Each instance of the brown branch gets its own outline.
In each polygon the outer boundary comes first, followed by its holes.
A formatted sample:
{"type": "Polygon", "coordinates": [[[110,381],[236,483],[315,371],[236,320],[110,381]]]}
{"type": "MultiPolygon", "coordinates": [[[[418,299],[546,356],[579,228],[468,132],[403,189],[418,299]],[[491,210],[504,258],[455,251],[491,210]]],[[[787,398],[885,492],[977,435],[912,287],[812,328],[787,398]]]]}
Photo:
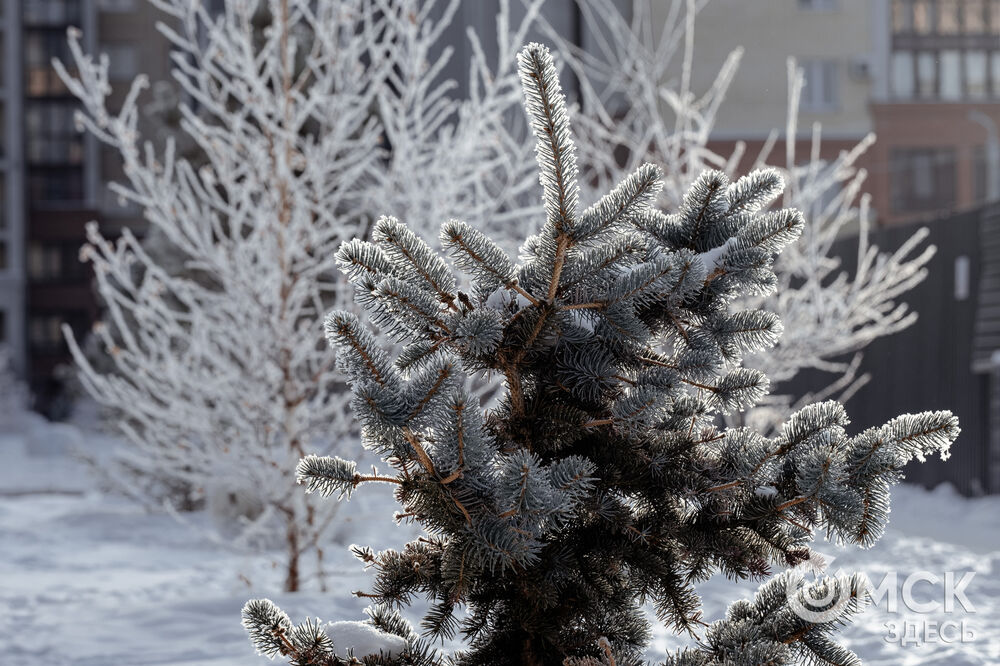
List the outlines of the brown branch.
{"type": "Polygon", "coordinates": [[[454,408],[457,413],[458,433],[457,431],[458,444],[458,459],[455,471],[440,481],[442,484],[446,485],[461,477],[463,472],[464,448],[464,429],[462,426],[462,416],[464,409],[464,405],[460,404],[454,408]]]}
{"type": "Polygon", "coordinates": [[[440,301],[446,304],[453,310],[457,309],[454,304],[455,296],[445,290],[435,281],[431,275],[424,270],[401,243],[396,242],[394,237],[387,235],[386,240],[391,243],[409,260],[411,264],[417,271],[434,289],[437,293],[440,301]]]}
{"type": "Polygon", "coordinates": [[[393,291],[392,296],[426,322],[430,325],[436,326],[442,330],[446,336],[451,335],[452,331],[447,326],[447,325],[438,318],[429,316],[408,298],[404,295],[393,291]]]}
{"type": "Polygon", "coordinates": [[[391,483],[401,485],[402,481],[394,477],[388,477],[377,475],[363,475],[355,474],[352,480],[353,485],[356,486],[361,483],[370,482],[378,482],[391,483]]]}
{"type": "Polygon", "coordinates": [[[440,484],[447,485],[451,483],[462,476],[463,472],[462,468],[458,468],[446,477],[440,479],[440,484]]]}
{"type": "Polygon", "coordinates": [[[346,324],[342,324],[339,328],[338,333],[350,340],[350,344],[364,361],[369,370],[380,385],[385,387],[385,380],[378,371],[374,362],[357,340],[353,334],[351,334],[350,326],[346,324]]]}
{"type": "Polygon", "coordinates": [[[560,236],[557,242],[556,254],[552,277],[550,281],[547,298],[548,303],[553,303],[558,289],[560,277],[565,263],[566,252],[569,246],[569,239],[565,232],[560,232],[560,236]]]}
{"type": "Polygon", "coordinates": [[[704,492],[708,493],[721,491],[729,489],[740,485],[744,481],[738,480],[724,484],[712,487],[705,490],[704,492]]]}
{"type": "Polygon", "coordinates": [[[793,519],[783,515],[780,515],[781,518],[787,522],[801,529],[806,532],[812,533],[812,530],[804,525],[793,519]]]}
{"type": "Polygon", "coordinates": [[[297,658],[300,656],[299,652],[287,637],[286,633],[283,628],[278,627],[273,630],[272,633],[282,644],[282,654],[286,656],[293,656],[297,658]]]}
{"type": "Polygon", "coordinates": [[[593,302],[578,304],[572,304],[559,306],[561,310],[593,309],[604,308],[607,304],[604,302],[599,301],[597,302],[593,302]]]}
{"type": "Polygon", "coordinates": [[[563,181],[563,171],[560,167],[563,160],[562,152],[556,139],[554,115],[546,86],[537,72],[540,67],[538,62],[535,71],[530,72],[530,77],[536,81],[540,94],[545,121],[544,130],[547,134],[553,158],[553,162],[556,166],[555,173],[556,186],[559,198],[559,219],[556,224],[557,240],[557,245],[552,276],[548,289],[547,302],[554,302],[562,270],[564,265],[566,252],[570,244],[567,227],[570,220],[570,215],[566,208],[566,185],[563,181]]]}
{"type": "Polygon", "coordinates": [[[403,427],[403,433],[405,438],[413,447],[417,455],[417,459],[427,472],[433,476],[438,477],[437,473],[430,458],[414,433],[409,427],[403,427]]]}
{"type": "Polygon", "coordinates": [[[692,442],[692,445],[696,445],[709,443],[720,440],[725,438],[725,433],[720,433],[709,438],[692,442]]]}
{"type": "Polygon", "coordinates": [[[512,289],[523,296],[534,306],[540,306],[541,302],[525,290],[518,285],[517,282],[509,282],[506,286],[511,289],[512,289]]]}
{"type": "Polygon", "coordinates": [[[493,270],[483,257],[477,253],[469,246],[465,242],[463,236],[460,235],[452,237],[452,241],[457,243],[472,259],[480,263],[483,268],[502,281],[505,287],[512,289],[526,298],[533,306],[539,306],[541,302],[525,290],[518,285],[516,281],[508,281],[497,271],[493,270]]]}
{"type": "Polygon", "coordinates": [[[524,414],[524,400],[519,377],[513,367],[509,368],[505,368],[504,372],[508,385],[508,389],[510,393],[512,410],[516,414],[524,414]]]}
{"type": "Polygon", "coordinates": [[[728,273],[726,270],[721,268],[717,268],[713,271],[707,275],[703,283],[703,288],[708,286],[711,282],[720,277],[728,273]]]}
{"type": "Polygon", "coordinates": [[[809,630],[813,628],[813,625],[809,625],[798,630],[791,635],[787,638],[782,641],[783,644],[789,644],[796,641],[800,640],[809,630]]]}
{"type": "Polygon", "coordinates": [[[668,309],[667,311],[670,317],[672,322],[685,340],[689,342],[690,341],[685,329],[682,326],[673,313],[668,309]]]}
{"type": "Polygon", "coordinates": [[[660,367],[663,367],[676,370],[678,369],[678,367],[652,358],[645,357],[641,357],[640,360],[647,363],[660,367]]]}
{"type": "Polygon", "coordinates": [[[775,508],[775,511],[779,512],[796,505],[808,500],[811,498],[804,496],[791,500],[787,501],[775,508]]]}
{"type": "Polygon", "coordinates": [[[435,382],[418,404],[414,408],[408,416],[407,421],[413,418],[422,411],[427,404],[437,392],[445,380],[450,376],[450,372],[443,368],[438,372],[438,376],[435,382]]]}
{"type": "Polygon", "coordinates": [[[452,499],[457,506],[463,514],[465,518],[468,525],[472,524],[471,516],[464,506],[453,494],[449,493],[452,499]]]}
{"type": "Polygon", "coordinates": [[[681,378],[682,382],[695,387],[713,392],[718,392],[718,387],[703,384],[687,379],[681,378]]]}

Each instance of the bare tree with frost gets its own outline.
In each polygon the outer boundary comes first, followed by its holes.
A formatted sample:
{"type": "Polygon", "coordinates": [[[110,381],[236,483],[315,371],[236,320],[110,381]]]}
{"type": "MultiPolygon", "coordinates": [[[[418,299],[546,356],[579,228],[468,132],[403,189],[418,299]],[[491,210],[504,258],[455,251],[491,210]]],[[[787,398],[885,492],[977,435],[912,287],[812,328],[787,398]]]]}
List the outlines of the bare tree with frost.
{"type": "MultiPolygon", "coordinates": [[[[809,156],[796,155],[795,141],[787,141],[784,155],[773,154],[780,132],[773,130],[752,167],[777,166],[788,186],[780,204],[806,211],[808,222],[801,239],[780,256],[775,266],[779,289],[765,301],[747,304],[775,311],[785,324],[785,334],[769,354],[747,358],[747,364],[764,371],[776,385],[788,381],[805,368],[829,372],[830,385],[794,404],[791,396],[771,395],[745,417],[759,425],[779,423],[795,406],[832,396],[845,400],[868,379],[858,374],[862,349],[874,339],[898,332],[915,322],[916,316],[899,298],[927,276],[926,266],[935,248],[921,245],[927,233],[921,228],[895,253],[883,253],[869,242],[869,195],[862,192],[866,173],[856,162],[876,138],[872,134],[831,162],[820,158],[821,130],[815,123],[809,156]],[[857,225],[857,268],[848,274],[832,251],[835,241],[852,225],[857,225]]],[[[663,23],[654,26],[651,1],[634,0],[627,18],[614,0],[576,0],[593,44],[586,52],[548,29],[580,84],[584,112],[577,128],[581,167],[588,176],[583,181],[600,193],[647,160],[661,165],[665,177],[659,203],[666,209],[676,209],[694,180],[706,169],[718,169],[734,177],[747,148],[741,144],[729,155],[715,153],[707,146],[720,107],[744,53],[740,47],[732,51],[709,89],[700,94],[692,90],[696,14],[709,0],[671,0],[663,23]]],[[[803,80],[801,72],[790,59],[788,111],[784,137],[798,134],[798,109],[803,80]]]]}
{"type": "Polygon", "coordinates": [[[386,213],[408,218],[410,228],[433,237],[442,219],[465,215],[472,226],[491,233],[506,249],[514,251],[523,237],[522,221],[539,210],[535,193],[537,178],[527,125],[520,110],[520,91],[514,56],[527,40],[529,29],[536,24],[544,0],[520,0],[524,11],[515,25],[509,0],[500,0],[495,18],[495,52],[488,52],[482,38],[470,26],[465,33],[473,55],[468,67],[467,98],[457,97],[458,82],[436,76],[451,61],[454,49],[445,46],[435,58],[434,53],[460,4],[458,0],[449,1],[440,20],[432,25],[426,17],[436,2],[392,3],[397,11],[386,14],[401,49],[412,57],[399,60],[387,74],[387,85],[377,91],[379,116],[389,148],[385,167],[377,172],[378,183],[370,207],[376,217],[386,213]],[[401,10],[406,4],[420,8],[417,15],[401,10]]]}
{"type": "MultiPolygon", "coordinates": [[[[83,54],[76,32],[69,39],[79,76],[56,67],[85,108],[78,122],[121,155],[126,181],[111,185],[121,198],[138,205],[168,252],[152,253],[128,230],[112,242],[91,223],[82,256],[93,265],[108,321],[94,330],[114,368],[108,372],[89,360],[66,331],[84,386],[97,401],[108,407],[132,445],[124,454],[123,468],[162,487],[182,487],[237,514],[224,528],[242,546],[284,543],[287,552],[285,589],[297,590],[303,582],[303,556],[313,554],[322,571],[322,538],[334,515],[329,505],[316,504],[295,489],[294,466],[305,451],[332,451],[358,440],[347,410],[349,397],[322,340],[321,315],[332,307],[349,307],[335,269],[336,250],[344,239],[368,236],[372,204],[406,212],[428,206],[428,220],[454,205],[450,191],[435,197],[433,187],[461,174],[461,205],[488,214],[511,208],[523,189],[505,163],[507,147],[523,143],[507,138],[497,116],[518,103],[515,70],[491,71],[478,41],[471,71],[472,99],[460,104],[440,72],[451,53],[430,57],[458,5],[410,0],[228,0],[218,15],[188,0],[152,0],[172,21],[159,27],[174,47],[173,76],[190,103],[180,105],[182,137],[168,139],[162,151],[140,137],[140,96],[148,81],[137,78],[120,110],[109,109],[108,60],[83,54]],[[421,188],[389,191],[407,170],[425,179],[421,188]],[[195,145],[196,160],[178,154],[181,140],[195,145]]],[[[509,28],[509,5],[504,1],[499,18],[499,62],[508,63],[526,27],[509,28]]]]}

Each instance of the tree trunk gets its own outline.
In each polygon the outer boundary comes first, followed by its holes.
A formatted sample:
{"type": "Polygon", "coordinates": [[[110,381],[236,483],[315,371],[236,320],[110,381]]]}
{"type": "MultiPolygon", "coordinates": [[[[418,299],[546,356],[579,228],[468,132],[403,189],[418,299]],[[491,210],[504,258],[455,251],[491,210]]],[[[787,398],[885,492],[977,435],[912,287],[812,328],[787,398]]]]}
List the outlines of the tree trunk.
{"type": "Polygon", "coordinates": [[[298,530],[296,525],[294,512],[286,513],[287,529],[288,559],[284,591],[289,592],[295,592],[299,590],[300,585],[299,562],[301,553],[300,548],[298,530]]]}
{"type": "Polygon", "coordinates": [[[524,639],[522,646],[520,659],[519,663],[523,666],[544,666],[542,659],[535,647],[533,640],[529,637],[524,639]]]}

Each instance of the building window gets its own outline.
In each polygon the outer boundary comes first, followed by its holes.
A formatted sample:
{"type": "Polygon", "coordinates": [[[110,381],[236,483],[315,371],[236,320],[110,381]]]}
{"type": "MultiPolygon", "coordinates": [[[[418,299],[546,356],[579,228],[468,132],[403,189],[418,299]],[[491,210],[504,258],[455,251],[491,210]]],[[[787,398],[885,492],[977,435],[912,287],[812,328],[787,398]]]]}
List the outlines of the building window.
{"type": "Polygon", "coordinates": [[[0,344],[5,344],[8,339],[6,310],[1,308],[0,309],[0,344]]]}
{"type": "Polygon", "coordinates": [[[913,15],[912,24],[914,32],[921,34],[928,34],[932,32],[934,28],[934,18],[933,5],[930,0],[915,0],[912,4],[913,15]]]}
{"type": "Polygon", "coordinates": [[[4,231],[7,227],[7,214],[6,191],[6,183],[4,175],[0,173],[0,232],[4,231]]]}
{"type": "Polygon", "coordinates": [[[941,99],[952,101],[961,99],[963,95],[962,87],[961,52],[950,50],[941,52],[939,58],[939,67],[940,75],[939,90],[941,99]]]}
{"type": "Polygon", "coordinates": [[[52,166],[28,169],[28,196],[30,204],[47,203],[78,203],[84,201],[83,170],[81,166],[70,166],[66,167],[52,166]]]}
{"type": "Polygon", "coordinates": [[[894,212],[913,212],[924,211],[931,212],[953,208],[956,200],[956,183],[955,150],[951,148],[906,148],[892,150],[890,157],[890,190],[891,206],[894,212]]]}
{"type": "Polygon", "coordinates": [[[83,3],[79,0],[23,0],[23,19],[26,24],[33,25],[61,25],[72,24],[80,27],[82,17],[80,8],[83,3]]]}
{"type": "Polygon", "coordinates": [[[8,256],[10,247],[6,241],[0,237],[0,272],[6,271],[10,265],[8,256]]]}
{"type": "Polygon", "coordinates": [[[87,265],[79,259],[79,242],[70,243],[32,243],[28,249],[28,278],[34,282],[60,282],[78,284],[89,276],[87,265]]]}
{"type": "Polygon", "coordinates": [[[993,85],[1000,76],[994,67],[994,54],[1000,53],[1000,0],[892,0],[892,53],[891,70],[893,95],[901,99],[915,98],[931,100],[957,101],[965,99],[979,100],[991,97],[1000,99],[1000,86],[993,85]],[[912,87],[906,80],[909,57],[914,60],[912,87]]]}
{"type": "Polygon", "coordinates": [[[914,59],[912,53],[903,51],[892,54],[891,66],[892,88],[895,97],[901,99],[909,99],[913,97],[915,89],[914,76],[914,59]]]}
{"type": "Polygon", "coordinates": [[[32,243],[28,252],[28,270],[29,278],[34,281],[52,281],[60,278],[62,273],[61,258],[58,246],[42,245],[38,243],[32,243]]]}
{"type": "Polygon", "coordinates": [[[61,333],[62,317],[58,315],[35,315],[29,319],[29,341],[32,348],[37,351],[52,353],[61,349],[64,341],[61,333]]]}
{"type": "Polygon", "coordinates": [[[77,130],[74,118],[77,107],[76,102],[57,100],[30,100],[25,106],[26,144],[26,160],[31,164],[52,164],[73,165],[82,164],[84,159],[84,138],[82,133],[77,130]]]}
{"type": "Polygon", "coordinates": [[[978,145],[973,150],[973,167],[974,201],[978,203],[994,201],[1000,197],[1000,155],[998,155],[998,162],[995,166],[990,164],[990,157],[987,145],[978,145]]]}
{"type": "Polygon", "coordinates": [[[965,0],[963,11],[963,23],[964,31],[969,34],[978,34],[986,32],[986,21],[985,4],[984,0],[965,0]]]}
{"type": "Polygon", "coordinates": [[[937,7],[938,12],[937,31],[941,34],[957,34],[961,31],[959,11],[959,3],[955,0],[938,0],[937,7]]]}
{"type": "Polygon", "coordinates": [[[68,94],[65,84],[55,71],[51,64],[53,57],[64,63],[71,74],[75,74],[76,70],[72,65],[73,59],[69,49],[66,35],[63,30],[42,29],[25,31],[23,40],[25,75],[24,84],[27,97],[59,96],[68,94]]]}
{"type": "Polygon", "coordinates": [[[801,9],[810,10],[832,10],[837,9],[840,0],[798,0],[798,4],[801,9]]]}
{"type": "Polygon", "coordinates": [[[918,97],[925,99],[935,98],[937,95],[937,63],[933,53],[925,52],[917,54],[917,78],[916,87],[918,97]]]}
{"type": "Polygon", "coordinates": [[[805,85],[802,91],[801,104],[801,109],[805,111],[827,111],[836,109],[838,105],[838,67],[836,61],[826,60],[805,60],[800,63],[803,72],[805,85]]]}
{"type": "Polygon", "coordinates": [[[894,32],[903,33],[947,35],[970,34],[984,34],[988,32],[987,26],[996,27],[1000,18],[996,10],[1000,4],[997,0],[892,0],[892,23],[894,32]]]}
{"type": "Polygon", "coordinates": [[[995,52],[990,54],[990,70],[991,90],[992,96],[1000,96],[1000,52],[995,52]]]}
{"type": "Polygon", "coordinates": [[[984,99],[988,94],[987,65],[987,54],[983,51],[970,51],[965,53],[964,63],[965,65],[965,87],[967,96],[971,99],[984,99]]]}

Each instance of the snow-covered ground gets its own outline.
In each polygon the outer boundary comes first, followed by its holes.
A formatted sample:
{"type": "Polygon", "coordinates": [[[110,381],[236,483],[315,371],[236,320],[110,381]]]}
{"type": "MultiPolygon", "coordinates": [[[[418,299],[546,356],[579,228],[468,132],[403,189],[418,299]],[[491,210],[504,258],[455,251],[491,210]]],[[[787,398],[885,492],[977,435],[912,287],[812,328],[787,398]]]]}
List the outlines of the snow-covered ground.
{"type": "MultiPolygon", "coordinates": [[[[206,516],[192,515],[193,527],[97,492],[84,467],[68,453],[79,446],[91,451],[113,445],[110,440],[65,426],[51,426],[30,418],[16,434],[0,430],[0,664],[23,666],[114,666],[165,665],[245,666],[268,662],[254,655],[238,620],[244,600],[257,596],[271,597],[295,619],[311,616],[331,620],[360,620],[365,603],[348,593],[366,587],[365,575],[343,546],[327,549],[328,593],[279,594],[281,573],[269,557],[241,555],[198,535],[196,527],[206,516]]],[[[901,595],[896,612],[890,612],[891,594],[844,633],[847,642],[870,664],[956,666],[1000,663],[1000,497],[966,500],[945,486],[932,492],[904,486],[896,490],[891,526],[884,540],[870,551],[841,550],[830,544],[819,549],[834,559],[831,569],[862,570],[878,585],[888,572],[896,572],[898,593],[914,571],[938,576],[942,583],[915,582],[911,595],[917,603],[938,606],[923,613],[905,609],[901,595]],[[963,591],[974,611],[944,610],[945,578],[950,571],[957,584],[966,572],[976,572],[963,591]],[[915,635],[920,644],[892,642],[892,635],[915,635]],[[961,641],[962,621],[972,640],[961,641]]],[[[402,543],[408,536],[393,525],[388,497],[367,490],[345,507],[337,538],[340,543],[368,543],[380,548],[402,543]]],[[[714,580],[702,586],[707,619],[715,619],[738,594],[751,595],[756,586],[714,580]]],[[[651,660],[684,643],[660,630],[649,652],[651,660]]]]}

